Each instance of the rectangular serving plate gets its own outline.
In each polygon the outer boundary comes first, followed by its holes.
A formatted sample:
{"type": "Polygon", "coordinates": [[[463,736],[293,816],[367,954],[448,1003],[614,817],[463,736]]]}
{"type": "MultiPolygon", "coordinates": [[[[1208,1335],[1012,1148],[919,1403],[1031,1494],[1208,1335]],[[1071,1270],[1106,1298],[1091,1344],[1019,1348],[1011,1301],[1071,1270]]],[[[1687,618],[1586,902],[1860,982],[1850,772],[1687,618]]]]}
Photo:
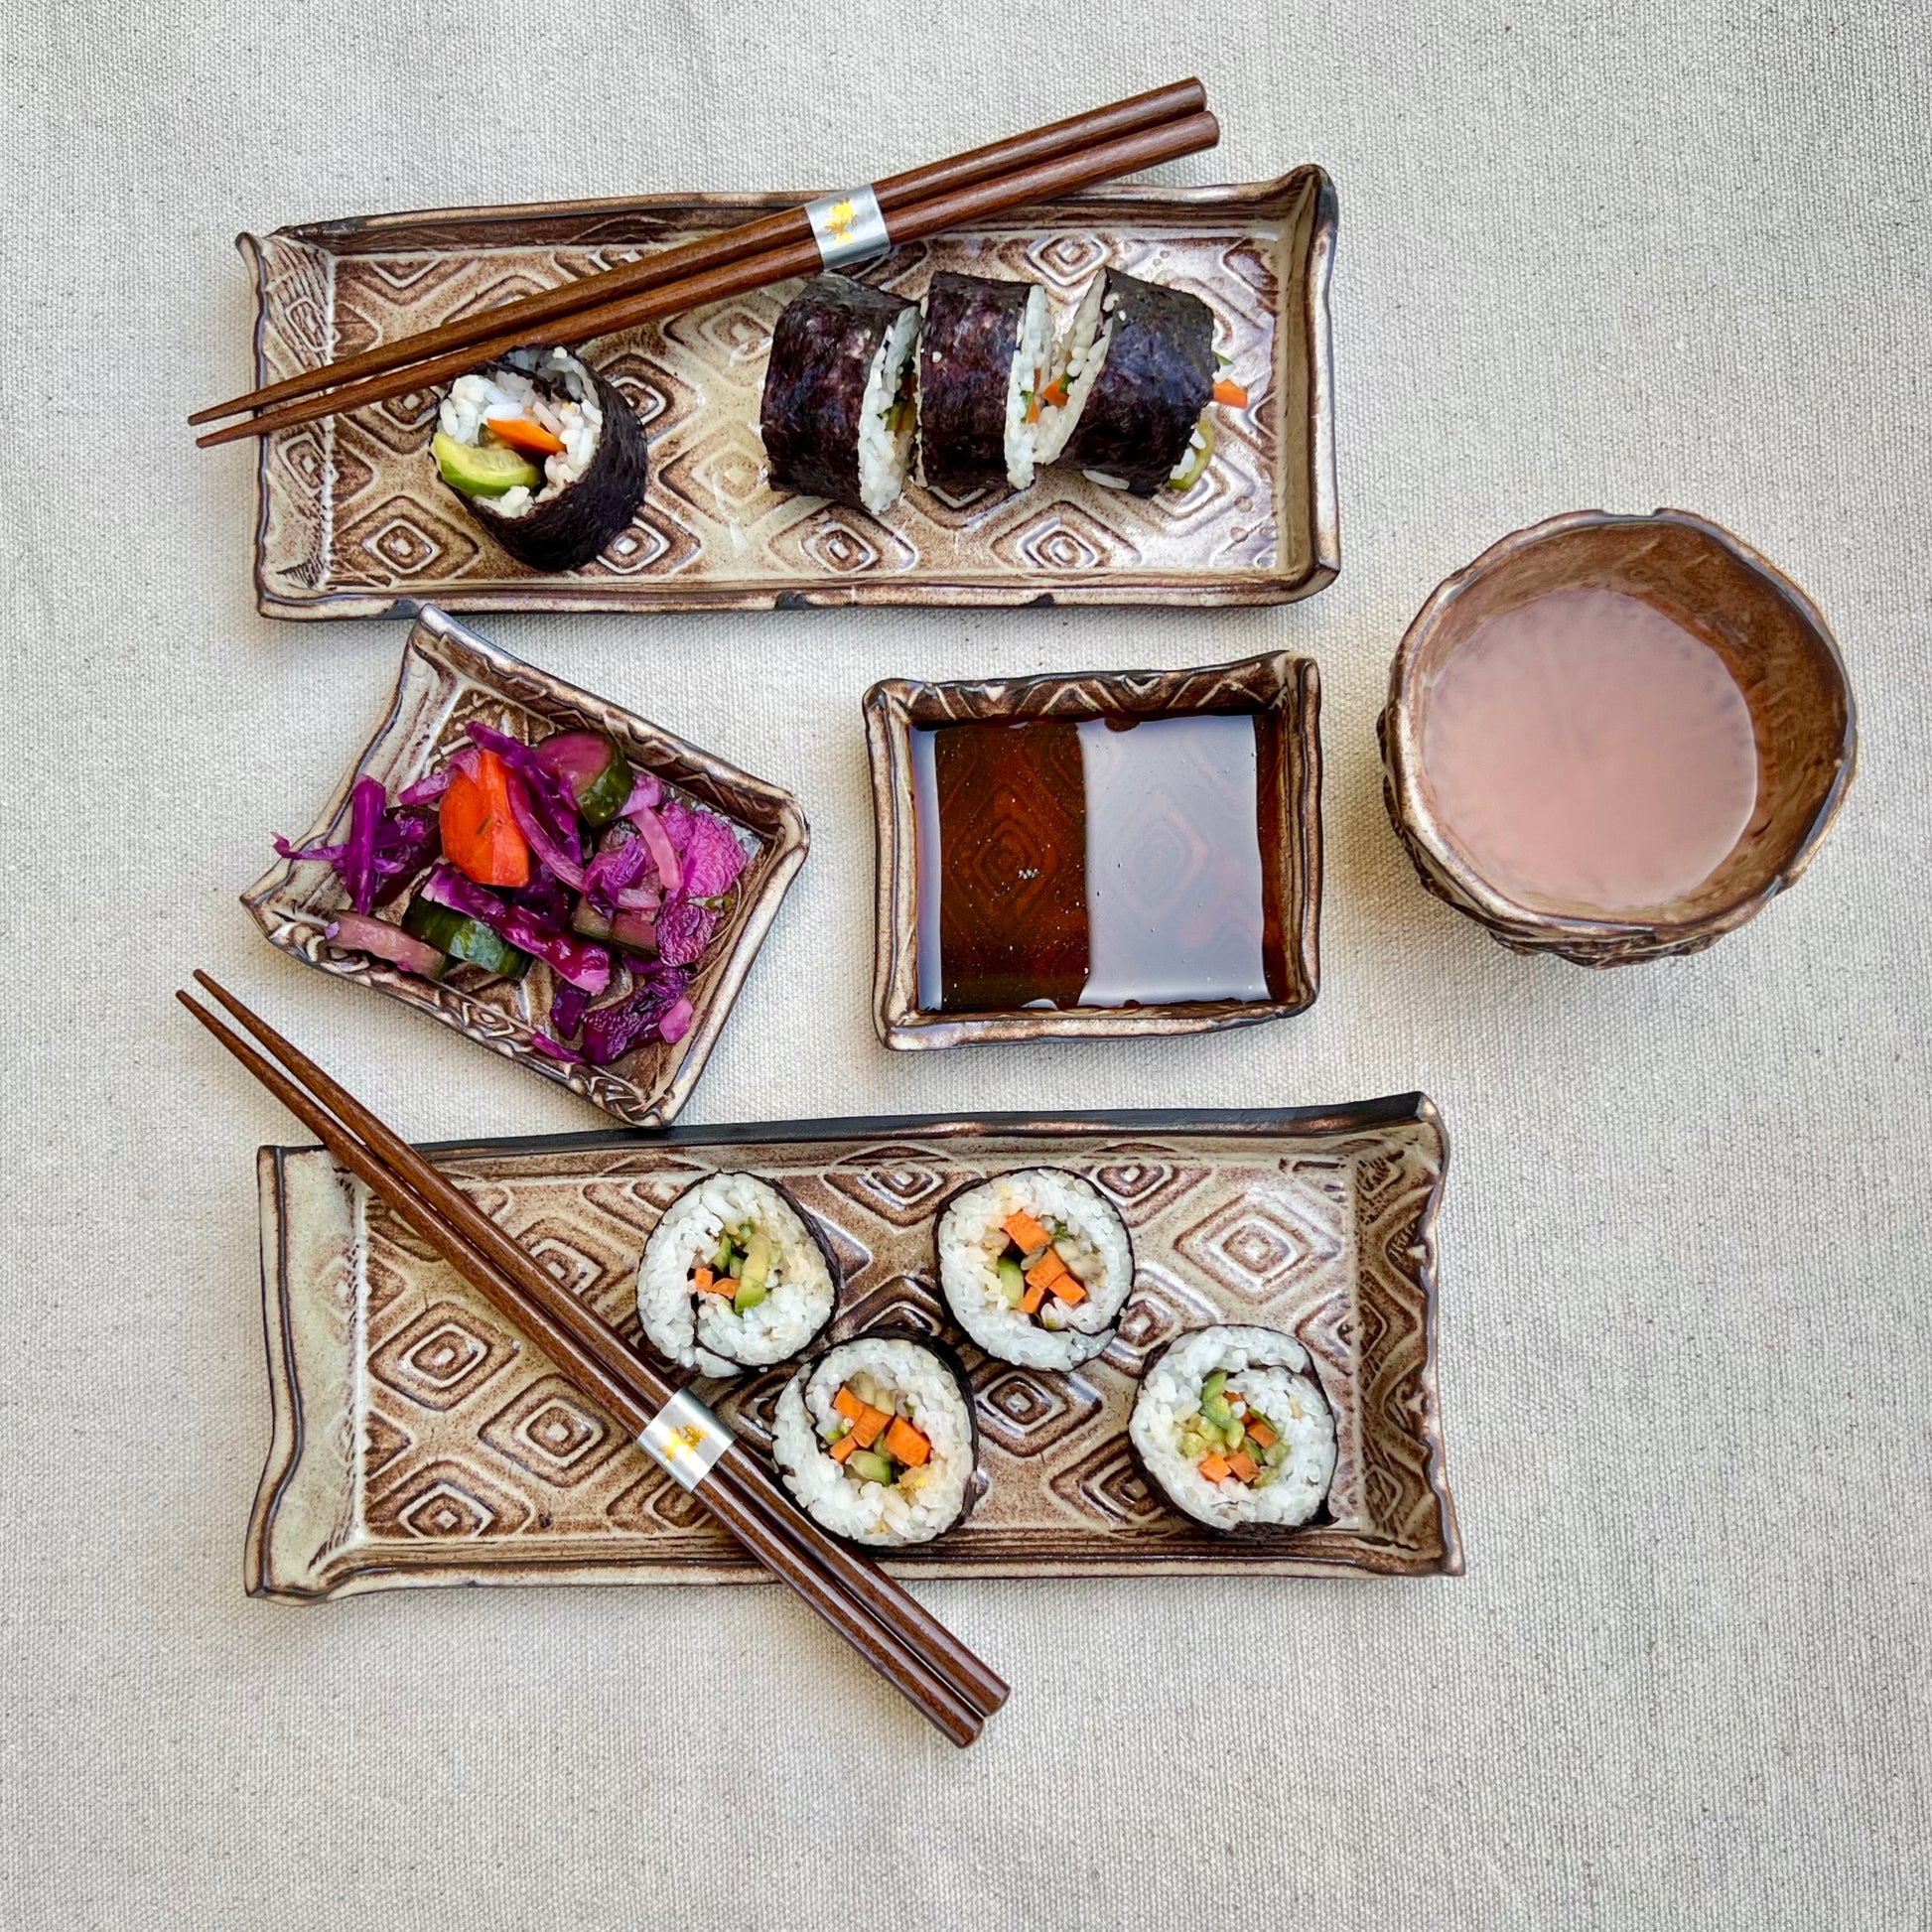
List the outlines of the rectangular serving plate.
{"type": "Polygon", "coordinates": [[[809,844],[809,827],[795,798],[661,727],[503,651],[431,607],[411,626],[385,716],[296,848],[335,842],[345,836],[349,795],[359,777],[376,776],[392,799],[468,743],[467,727],[473,720],[532,742],[562,729],[602,731],[625,753],[634,769],[650,771],[733,823],[754,847],[688,990],[695,1020],[676,1044],[653,1038],[607,1068],[559,1058],[535,1044],[557,985],[549,967],[539,960],[516,982],[457,966],[436,983],[356,952],[338,951],[326,938],[326,926],[347,906],[339,877],[324,861],[277,861],[240,897],[272,945],[307,964],[394,999],[586,1098],[619,1120],[643,1129],[666,1125],[691,1094],[809,844]]]}
{"type": "Polygon", "coordinates": [[[933,682],[894,679],[872,686],[863,705],[873,787],[876,866],[874,1012],[876,1033],[889,1048],[911,1050],[1052,1038],[1147,1037],[1250,1026],[1305,1011],[1317,997],[1321,871],[1319,678],[1314,659],[1278,653],[1188,670],[1049,674],[1022,680],[933,682]],[[915,728],[964,723],[1008,723],[1046,718],[1126,724],[1160,718],[1230,712],[1264,715],[1270,724],[1259,767],[1259,812],[1268,916],[1279,932],[1285,980],[1278,997],[1263,1001],[1218,1000],[1117,1007],[1019,1008],[993,1012],[928,1011],[919,1007],[918,849],[910,735],[915,728]]]}
{"type": "MultiPolygon", "coordinates": [[[[711,1171],[743,1168],[781,1182],[826,1231],[845,1277],[828,1342],[887,1325],[945,1328],[934,1282],[933,1217],[956,1187],[986,1173],[1045,1163],[1089,1174],[1129,1223],[1137,1274],[1117,1339],[1100,1359],[1066,1376],[1022,1369],[962,1348],[975,1395],[988,1491],[962,1526],[888,1566],[903,1576],[1459,1575],[1461,1552],[1446,1471],[1437,1386],[1435,1225],[1448,1152],[1439,1117],[1426,1096],[1412,1094],[1324,1109],[840,1120],[445,1144],[432,1158],[634,1346],[634,1272],[648,1232],[676,1194],[711,1171]],[[1125,1423],[1145,1365],[1177,1332],[1219,1320],[1257,1321],[1294,1332],[1309,1350],[1337,1420],[1338,1456],[1327,1522],[1228,1539],[1198,1528],[1153,1492],[1129,1454],[1125,1423]]],[[[306,1601],[378,1588],[480,1584],[747,1582],[764,1579],[699,1506],[323,1149],[266,1148],[259,1155],[263,1292],[274,1431],[247,1537],[249,1593],[306,1601]]],[[[784,1367],[728,1384],[697,1385],[743,1437],[763,1448],[784,1367]]]]}
{"type": "MultiPolygon", "coordinates": [[[[426,456],[437,400],[427,391],[273,434],[260,443],[255,582],[263,615],[294,619],[409,616],[427,601],[456,611],[678,610],[871,604],[1268,604],[1320,591],[1339,569],[1327,294],[1336,228],[1334,190],[1320,169],[1306,165],[1271,182],[1184,189],[1123,186],[1072,197],[897,249],[862,275],[913,297],[939,268],[1040,280],[1061,321],[1103,262],[1199,294],[1217,313],[1217,344],[1252,396],[1246,410],[1217,410],[1219,444],[1205,481],[1183,496],[1131,497],[1052,469],[1027,493],[944,496],[912,485],[885,519],[769,488],[757,418],[771,329],[796,280],[597,342],[588,355],[636,405],[649,433],[652,483],[634,520],[595,564],[550,575],[517,566],[465,516],[426,456]]],[[[237,238],[257,282],[256,381],[260,384],[805,200],[804,196],[694,195],[401,213],[318,223],[237,238]]]]}

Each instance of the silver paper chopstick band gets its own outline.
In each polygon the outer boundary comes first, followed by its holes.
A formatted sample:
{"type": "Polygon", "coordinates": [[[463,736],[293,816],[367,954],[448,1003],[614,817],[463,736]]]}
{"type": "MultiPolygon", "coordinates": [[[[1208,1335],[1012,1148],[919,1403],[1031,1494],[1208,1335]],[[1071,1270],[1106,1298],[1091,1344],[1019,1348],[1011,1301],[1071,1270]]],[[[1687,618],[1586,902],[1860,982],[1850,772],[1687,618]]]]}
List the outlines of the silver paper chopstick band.
{"type": "Polygon", "coordinates": [[[733,1442],[732,1433],[702,1401],[682,1389],[652,1419],[639,1440],[646,1451],[685,1489],[693,1490],[702,1482],[733,1442]]]}
{"type": "Polygon", "coordinates": [[[828,270],[875,258],[888,252],[893,243],[873,187],[868,186],[840,195],[821,198],[805,206],[824,268],[828,270]]]}

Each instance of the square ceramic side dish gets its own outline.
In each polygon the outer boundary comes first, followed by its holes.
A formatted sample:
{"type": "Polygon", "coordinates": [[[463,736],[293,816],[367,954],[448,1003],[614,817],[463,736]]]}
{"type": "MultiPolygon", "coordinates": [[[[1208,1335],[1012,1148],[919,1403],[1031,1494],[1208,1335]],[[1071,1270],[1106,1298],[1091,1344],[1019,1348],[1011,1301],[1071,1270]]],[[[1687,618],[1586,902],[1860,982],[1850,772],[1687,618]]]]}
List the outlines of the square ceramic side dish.
{"type": "Polygon", "coordinates": [[[1213,1031],[1302,1012],[1317,997],[1321,850],[1317,668],[1311,660],[1281,653],[1191,670],[1051,675],[1008,682],[881,682],[865,698],[877,847],[875,1026],[887,1046],[911,1049],[1055,1037],[1130,1037],[1213,1031]]]}
{"type": "MultiPolygon", "coordinates": [[[[439,982],[331,943],[325,929],[350,908],[336,868],[323,859],[297,857],[276,863],[241,897],[273,945],[313,966],[382,993],[566,1086],[632,1127],[662,1127],[689,1097],[808,844],[807,824],[794,797],[672,734],[490,645],[439,611],[428,609],[412,627],[385,717],[295,851],[341,843],[349,824],[351,793],[362,779],[378,780],[390,800],[427,778],[471,743],[472,724],[529,744],[563,731],[603,734],[638,773],[657,779],[666,799],[725,820],[745,856],[742,870],[718,902],[715,925],[690,971],[688,1029],[673,1041],[652,1035],[607,1066],[560,1055],[544,1031],[559,982],[541,957],[518,979],[486,976],[482,966],[454,964],[439,982]]],[[[612,992],[621,993],[626,982],[614,975],[612,992]]]]}
{"type": "MultiPolygon", "coordinates": [[[[883,519],[770,485],[759,412],[773,328],[797,281],[731,298],[599,340],[590,359],[632,403],[648,437],[650,483],[630,523],[593,563],[544,574],[516,563],[458,508],[428,455],[438,399],[429,387],[354,412],[279,430],[261,442],[254,577],[263,615],[293,620],[411,615],[428,602],[456,611],[772,609],[803,605],[1275,604],[1318,593],[1340,568],[1327,291],[1336,237],[1335,190],[1319,168],[1305,165],[1268,182],[1186,188],[1127,184],[1045,202],[901,246],[863,270],[864,281],[915,300],[941,270],[1038,283],[1063,321],[1103,265],[1199,296],[1215,313],[1217,346],[1252,399],[1221,417],[1214,462],[1195,489],[1141,499],[1056,468],[1028,490],[908,491],[883,519]]],[[[679,194],[638,199],[390,213],[240,236],[256,281],[255,376],[263,383],[802,203],[804,196],[679,194]]]]}

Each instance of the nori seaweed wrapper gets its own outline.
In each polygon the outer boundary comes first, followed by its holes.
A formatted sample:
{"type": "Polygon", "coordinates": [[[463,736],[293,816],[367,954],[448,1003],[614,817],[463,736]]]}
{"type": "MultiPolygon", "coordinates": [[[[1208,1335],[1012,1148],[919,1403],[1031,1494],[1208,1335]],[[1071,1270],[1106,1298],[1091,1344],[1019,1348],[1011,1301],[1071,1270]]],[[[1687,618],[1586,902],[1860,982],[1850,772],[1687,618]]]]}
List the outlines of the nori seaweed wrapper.
{"type": "Polygon", "coordinates": [[[810,281],[782,311],[774,330],[760,405],[759,427],[774,486],[830,498],[862,510],[858,453],[865,398],[874,358],[897,318],[911,303],[839,274],[823,274],[810,281]]]}
{"type": "Polygon", "coordinates": [[[579,360],[594,383],[603,415],[597,448],[583,477],[516,518],[496,513],[487,498],[475,498],[445,483],[475,521],[510,555],[529,568],[545,571],[571,570],[593,560],[628,525],[647,485],[647,441],[643,424],[620,388],[579,360]]]}
{"type": "Polygon", "coordinates": [[[1006,447],[1007,412],[1012,362],[1018,348],[1032,284],[939,272],[931,278],[918,349],[920,477],[929,487],[1008,482],[1006,447]]]}
{"type": "Polygon", "coordinates": [[[1197,422],[1210,403],[1215,377],[1212,311],[1197,297],[1184,291],[1156,286],[1108,269],[1108,296],[1118,300],[1110,313],[1103,309],[1103,326],[1111,327],[1106,359],[1058,461],[1122,480],[1134,495],[1150,495],[1164,486],[1186,451],[1197,422]]]}

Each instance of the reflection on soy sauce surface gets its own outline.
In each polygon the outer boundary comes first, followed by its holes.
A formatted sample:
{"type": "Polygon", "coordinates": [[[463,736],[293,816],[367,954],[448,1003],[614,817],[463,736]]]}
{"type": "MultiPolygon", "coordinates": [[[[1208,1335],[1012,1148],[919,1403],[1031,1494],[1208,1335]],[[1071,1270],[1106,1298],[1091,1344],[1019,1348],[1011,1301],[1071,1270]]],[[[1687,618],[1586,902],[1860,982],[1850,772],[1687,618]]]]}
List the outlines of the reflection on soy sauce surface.
{"type": "Polygon", "coordinates": [[[1263,829],[1263,804],[1280,761],[1279,723],[1271,714],[1228,713],[1138,721],[1058,720],[941,725],[911,731],[917,853],[919,1006],[924,1011],[987,1012],[1033,1007],[1123,1007],[1220,1001],[1257,1003],[1282,998],[1288,977],[1280,924],[1277,855],[1263,829]]]}

